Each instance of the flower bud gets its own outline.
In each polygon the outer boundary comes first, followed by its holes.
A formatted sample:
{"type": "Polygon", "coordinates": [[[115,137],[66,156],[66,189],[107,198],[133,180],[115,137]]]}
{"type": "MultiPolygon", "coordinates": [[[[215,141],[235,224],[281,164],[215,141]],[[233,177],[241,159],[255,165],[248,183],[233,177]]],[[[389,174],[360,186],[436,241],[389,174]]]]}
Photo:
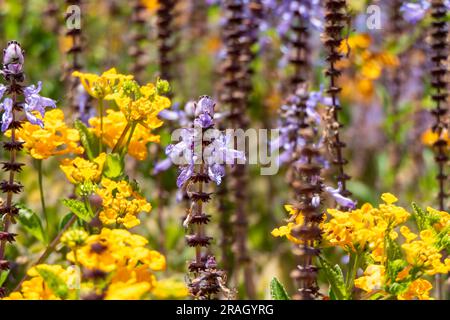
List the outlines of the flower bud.
{"type": "Polygon", "coordinates": [[[3,52],[3,65],[7,72],[12,74],[16,74],[21,73],[23,69],[24,59],[24,53],[20,45],[17,41],[9,41],[7,48],[3,52]]]}

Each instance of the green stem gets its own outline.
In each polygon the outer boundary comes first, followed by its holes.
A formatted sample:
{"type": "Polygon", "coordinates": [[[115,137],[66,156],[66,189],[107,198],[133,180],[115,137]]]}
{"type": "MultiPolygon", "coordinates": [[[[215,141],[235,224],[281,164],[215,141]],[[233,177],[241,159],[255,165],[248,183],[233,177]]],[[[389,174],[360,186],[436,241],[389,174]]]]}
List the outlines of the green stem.
{"type": "Polygon", "coordinates": [[[37,159],[38,175],[38,181],[39,185],[40,197],[41,202],[42,212],[46,225],[47,234],[48,236],[49,228],[49,222],[46,209],[45,198],[43,188],[43,170],[42,168],[43,160],[39,159],[38,161],[37,159]]]}
{"type": "Polygon", "coordinates": [[[99,153],[102,153],[103,149],[103,99],[99,99],[98,105],[99,107],[100,125],[100,131],[99,148],[99,153]]]}
{"type": "Polygon", "coordinates": [[[117,152],[122,144],[124,139],[130,128],[130,124],[128,121],[127,124],[120,136],[114,147],[111,152],[112,153],[117,153],[117,152]]]}
{"type": "Polygon", "coordinates": [[[357,253],[350,253],[349,269],[346,276],[346,286],[349,297],[347,298],[351,299],[353,291],[354,282],[359,265],[360,259],[360,255],[357,253]]]}
{"type": "Polygon", "coordinates": [[[133,122],[131,126],[131,129],[125,146],[123,150],[122,154],[126,154],[128,152],[128,148],[131,141],[133,135],[136,128],[137,124],[136,122],[133,122]]]}

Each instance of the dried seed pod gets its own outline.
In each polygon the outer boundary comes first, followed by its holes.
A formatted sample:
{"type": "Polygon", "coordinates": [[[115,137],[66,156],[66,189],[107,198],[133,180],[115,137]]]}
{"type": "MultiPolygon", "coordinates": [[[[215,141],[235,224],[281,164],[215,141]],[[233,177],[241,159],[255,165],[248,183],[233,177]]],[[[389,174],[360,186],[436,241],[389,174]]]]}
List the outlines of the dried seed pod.
{"type": "Polygon", "coordinates": [[[345,172],[344,167],[347,162],[344,157],[343,150],[346,145],[341,139],[340,132],[342,125],[339,120],[339,112],[341,108],[338,100],[338,96],[341,90],[337,83],[337,78],[341,75],[341,71],[336,68],[336,63],[342,58],[342,54],[338,51],[343,39],[342,33],[346,25],[347,16],[346,7],[346,0],[325,0],[325,6],[326,10],[325,17],[325,28],[323,38],[324,45],[327,51],[327,55],[326,60],[329,65],[325,73],[329,80],[329,84],[327,92],[332,97],[332,103],[329,107],[327,117],[327,140],[332,157],[332,161],[337,169],[337,173],[336,178],[339,184],[342,188],[342,195],[346,197],[351,195],[351,191],[347,190],[346,183],[350,178],[345,172]]]}
{"type": "Polygon", "coordinates": [[[135,0],[133,3],[131,21],[132,26],[130,36],[130,45],[128,53],[132,58],[132,62],[131,71],[137,80],[141,83],[143,75],[147,65],[146,58],[147,56],[144,47],[146,43],[148,31],[147,29],[146,14],[146,8],[140,0],[135,0]]]}
{"type": "Polygon", "coordinates": [[[438,173],[436,177],[439,186],[438,201],[440,210],[445,210],[446,206],[445,201],[448,196],[446,184],[448,183],[448,175],[444,172],[449,160],[448,153],[448,143],[444,136],[448,131],[448,119],[447,115],[448,111],[447,102],[448,95],[446,78],[447,72],[447,68],[445,63],[448,57],[448,49],[447,45],[448,31],[448,26],[446,20],[447,12],[447,8],[443,1],[433,0],[431,6],[432,13],[431,36],[431,46],[432,54],[431,58],[433,65],[431,72],[431,85],[433,89],[432,99],[435,104],[435,108],[431,112],[435,119],[432,130],[438,137],[433,146],[435,151],[435,160],[438,166],[438,173]]]}

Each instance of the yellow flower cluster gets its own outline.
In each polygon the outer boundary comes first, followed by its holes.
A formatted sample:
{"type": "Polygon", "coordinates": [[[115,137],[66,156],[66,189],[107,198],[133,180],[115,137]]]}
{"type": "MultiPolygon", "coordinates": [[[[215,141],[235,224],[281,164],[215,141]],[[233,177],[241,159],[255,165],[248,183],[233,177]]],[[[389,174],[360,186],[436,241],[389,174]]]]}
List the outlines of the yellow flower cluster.
{"type": "Polygon", "coordinates": [[[407,220],[410,215],[404,208],[393,205],[398,199],[390,193],[384,193],[381,198],[386,204],[381,204],[376,208],[369,204],[365,204],[359,209],[351,211],[340,211],[336,209],[329,209],[326,211],[330,214],[331,219],[323,224],[324,238],[327,244],[331,246],[341,246],[345,251],[360,252],[370,249],[373,253],[373,258],[379,260],[383,250],[384,239],[387,231],[389,231],[391,237],[396,238],[396,233],[392,229],[407,220]]]}
{"type": "MultiPolygon", "coordinates": [[[[127,230],[103,228],[100,234],[88,236],[82,235],[83,244],[78,243],[74,246],[70,246],[72,251],[67,255],[67,259],[76,265],[87,270],[95,270],[107,273],[106,282],[100,287],[95,282],[89,279],[81,279],[82,273],[77,272],[77,268],[65,268],[59,265],[39,265],[27,271],[30,278],[22,284],[20,291],[11,293],[5,300],[43,300],[76,299],[84,293],[93,293],[100,294],[106,300],[135,300],[151,296],[158,299],[169,298],[175,299],[186,297],[188,293],[185,284],[173,279],[157,280],[153,272],[165,269],[166,263],[164,256],[156,251],[146,248],[148,242],[144,237],[132,234],[127,230]],[[58,285],[46,281],[38,271],[42,269],[47,270],[62,283],[58,285]],[[58,293],[61,285],[66,288],[64,296],[58,293]]],[[[80,238],[80,230],[74,229],[64,233],[63,238],[69,241],[75,237],[80,238]]]]}
{"type": "Polygon", "coordinates": [[[401,234],[405,237],[405,243],[401,246],[405,253],[406,261],[412,266],[418,268],[430,276],[438,273],[447,274],[450,270],[450,258],[446,258],[442,263],[442,255],[436,243],[436,233],[428,229],[420,232],[420,239],[414,240],[419,237],[410,231],[408,227],[402,226],[400,230],[401,234]]]}
{"type": "Polygon", "coordinates": [[[162,125],[162,121],[157,118],[158,113],[164,109],[169,108],[171,103],[169,99],[166,97],[159,95],[157,86],[168,86],[167,82],[158,81],[157,85],[150,83],[140,87],[135,81],[130,80],[125,82],[112,97],[119,107],[120,111],[124,114],[128,122],[138,122],[150,129],[156,128],[162,125]]]}
{"type": "Polygon", "coordinates": [[[72,76],[79,78],[81,83],[87,92],[93,97],[97,99],[111,99],[113,93],[117,90],[116,88],[121,85],[125,80],[129,80],[133,79],[133,75],[125,75],[119,74],[115,68],[113,68],[99,75],[88,73],[82,73],[78,71],[73,72],[72,76]]]}
{"type": "MultiPolygon", "coordinates": [[[[77,130],[69,128],[64,121],[64,113],[59,109],[53,109],[45,113],[45,117],[43,118],[44,126],[42,129],[39,125],[35,125],[28,122],[24,122],[22,127],[16,131],[16,137],[24,142],[24,146],[33,158],[43,160],[55,155],[74,154],[81,154],[85,151],[79,144],[80,137],[77,130]]],[[[10,137],[10,131],[5,134],[10,137]]],[[[39,114],[35,115],[40,118],[39,114]]]]}
{"type": "Polygon", "coordinates": [[[370,48],[372,44],[372,39],[370,35],[366,33],[358,33],[350,36],[348,39],[343,41],[340,48],[340,52],[346,56],[351,49],[350,55],[348,59],[344,59],[339,62],[339,68],[346,68],[356,66],[360,71],[355,73],[353,78],[344,75],[342,79],[343,88],[342,95],[348,99],[355,99],[366,101],[370,100],[375,92],[374,87],[374,81],[380,78],[384,69],[397,67],[399,64],[398,58],[394,55],[386,51],[375,52],[370,48]]]}
{"type": "Polygon", "coordinates": [[[429,294],[432,288],[432,284],[428,281],[424,279],[418,279],[412,282],[411,282],[406,291],[396,296],[400,300],[411,300],[415,299],[422,300],[429,300],[431,299],[429,294]]]}
{"type": "Polygon", "coordinates": [[[96,192],[102,199],[102,210],[99,214],[99,217],[102,222],[107,225],[114,224],[122,224],[128,229],[140,224],[140,220],[136,216],[141,212],[150,212],[152,207],[143,197],[136,192],[128,182],[122,181],[117,182],[106,178],[103,178],[101,182],[101,187],[96,190],[96,192]]]}
{"type": "MultiPolygon", "coordinates": [[[[122,112],[109,109],[106,116],[103,119],[103,143],[112,148],[116,145],[122,133],[126,127],[128,122],[122,112]]],[[[135,129],[128,146],[128,154],[140,161],[146,160],[148,154],[147,145],[150,142],[154,142],[159,143],[161,136],[152,134],[151,130],[140,125],[138,125],[135,129]]],[[[94,117],[88,120],[93,132],[97,137],[101,137],[101,122],[99,117],[94,117]]],[[[149,129],[154,129],[162,124],[159,120],[154,122],[154,126],[149,129]]]]}
{"type": "Polygon", "coordinates": [[[383,265],[379,265],[371,264],[364,270],[364,275],[355,280],[355,287],[362,289],[367,292],[371,292],[375,290],[380,290],[384,288],[385,282],[385,268],[383,265]]]}
{"type": "Polygon", "coordinates": [[[8,300],[59,300],[61,299],[44,280],[44,278],[40,275],[39,270],[44,270],[50,272],[59,278],[70,287],[70,285],[75,286],[77,280],[77,276],[75,268],[68,268],[66,269],[59,265],[54,265],[40,264],[30,269],[27,273],[30,279],[23,282],[19,292],[13,292],[7,297],[3,299],[8,300]]]}
{"type": "Polygon", "coordinates": [[[160,271],[166,268],[166,264],[165,257],[158,252],[144,247],[149,243],[144,237],[130,233],[129,231],[121,229],[113,229],[103,228],[100,234],[89,236],[84,245],[72,251],[68,254],[67,259],[88,269],[93,270],[99,270],[107,273],[111,273],[111,283],[108,289],[105,299],[131,299],[138,298],[153,289],[156,283],[156,278],[151,271],[160,271]]]}
{"type": "Polygon", "coordinates": [[[79,184],[89,182],[95,183],[100,181],[106,157],[106,153],[102,153],[97,157],[92,162],[83,158],[79,157],[72,159],[67,159],[63,160],[60,166],[61,169],[65,174],[67,178],[71,183],[75,184],[79,184]]]}

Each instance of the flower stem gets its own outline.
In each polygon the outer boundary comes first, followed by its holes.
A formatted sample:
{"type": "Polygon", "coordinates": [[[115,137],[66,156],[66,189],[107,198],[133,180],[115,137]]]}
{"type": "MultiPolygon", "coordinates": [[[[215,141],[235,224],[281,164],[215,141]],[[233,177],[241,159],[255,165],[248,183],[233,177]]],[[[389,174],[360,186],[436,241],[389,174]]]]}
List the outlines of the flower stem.
{"type": "Polygon", "coordinates": [[[131,129],[129,134],[128,137],[125,147],[123,149],[122,154],[126,154],[133,135],[136,128],[137,124],[136,122],[133,122],[131,126],[131,129]]]}
{"type": "Polygon", "coordinates": [[[38,174],[38,179],[39,187],[42,212],[46,225],[47,233],[48,236],[49,226],[49,222],[46,209],[45,198],[43,188],[43,170],[42,168],[43,160],[38,159],[40,160],[37,160],[38,174]]]}
{"type": "Polygon", "coordinates": [[[348,295],[347,299],[351,299],[352,295],[353,288],[354,282],[359,265],[360,257],[361,256],[357,253],[350,253],[349,269],[346,278],[346,286],[349,297],[348,295]]]}
{"type": "MultiPolygon", "coordinates": [[[[34,262],[32,266],[35,266],[43,263],[54,249],[59,242],[63,234],[73,225],[76,220],[77,222],[77,216],[73,215],[71,218],[59,232],[57,235],[47,247],[46,249],[38,259],[36,262],[34,262]]],[[[15,288],[14,291],[18,291],[23,282],[27,279],[28,275],[26,273],[15,288]]]]}
{"type": "Polygon", "coordinates": [[[118,150],[122,144],[124,139],[125,139],[126,135],[128,132],[130,128],[130,124],[128,121],[127,124],[124,129],[115,145],[112,150],[111,153],[117,153],[118,150]]]}

